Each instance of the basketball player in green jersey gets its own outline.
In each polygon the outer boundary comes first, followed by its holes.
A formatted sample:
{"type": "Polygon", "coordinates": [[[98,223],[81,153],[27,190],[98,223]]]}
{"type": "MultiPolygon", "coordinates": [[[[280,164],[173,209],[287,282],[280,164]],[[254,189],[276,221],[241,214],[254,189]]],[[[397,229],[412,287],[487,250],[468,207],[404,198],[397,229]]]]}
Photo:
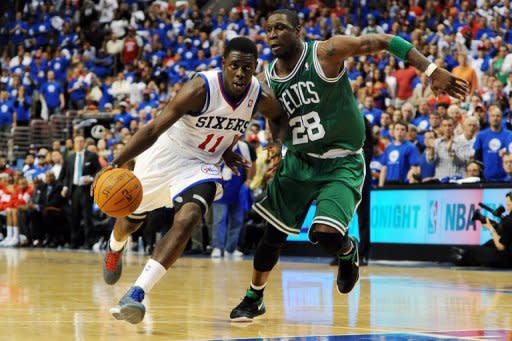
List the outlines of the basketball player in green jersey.
{"type": "Polygon", "coordinates": [[[255,252],[251,285],[241,303],[231,311],[230,317],[232,321],[251,321],[254,317],[264,313],[263,294],[270,272],[278,260],[280,251],[288,234],[298,234],[311,202],[316,199],[317,209],[308,238],[339,257],[337,288],[340,293],[349,293],[359,279],[359,266],[357,240],[348,236],[348,225],[361,198],[361,189],[364,179],[365,167],[362,150],[365,135],[363,118],[357,107],[349,80],[344,70],[344,60],[351,56],[364,55],[386,50],[424,72],[430,77],[432,89],[436,95],[443,93],[463,99],[468,92],[468,86],[465,81],[432,64],[409,43],[400,37],[383,34],[372,34],[359,37],[335,36],[325,41],[304,42],[300,35],[301,30],[297,14],[288,10],[278,10],[270,15],[266,24],[267,39],[275,58],[265,70],[265,78],[287,113],[289,125],[287,137],[284,142],[288,150],[274,178],[268,187],[266,197],[254,206],[255,210],[270,223],[255,252]]]}

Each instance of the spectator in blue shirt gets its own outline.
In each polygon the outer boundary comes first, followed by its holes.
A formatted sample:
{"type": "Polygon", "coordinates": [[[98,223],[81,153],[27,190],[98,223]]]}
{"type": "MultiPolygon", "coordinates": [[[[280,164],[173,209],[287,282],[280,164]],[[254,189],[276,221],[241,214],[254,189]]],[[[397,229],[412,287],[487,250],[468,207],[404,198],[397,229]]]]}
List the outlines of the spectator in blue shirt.
{"type": "Polygon", "coordinates": [[[23,86],[19,86],[16,98],[14,100],[14,110],[16,114],[16,125],[21,126],[28,126],[30,121],[30,110],[32,102],[31,97],[26,94],[26,90],[23,86]]]}
{"type": "Polygon", "coordinates": [[[109,103],[111,107],[113,102],[114,104],[114,97],[112,93],[112,86],[113,78],[107,76],[105,80],[101,82],[101,86],[100,87],[102,92],[102,96],[100,100],[99,107],[100,111],[103,111],[105,108],[105,104],[109,103]]]}
{"type": "Polygon", "coordinates": [[[45,175],[51,168],[51,167],[48,161],[48,150],[45,148],[40,148],[36,156],[37,158],[37,163],[34,167],[32,175],[33,180],[37,178],[41,179],[42,181],[45,177],[45,175]]]}
{"type": "Polygon", "coordinates": [[[500,155],[500,150],[506,147],[507,142],[510,138],[511,132],[502,126],[502,111],[496,106],[492,106],[489,110],[489,128],[486,129],[479,132],[474,143],[475,160],[481,161],[484,165],[484,180],[490,182],[500,181],[506,176],[503,166],[502,158],[500,155]]]}
{"type": "Polygon", "coordinates": [[[419,164],[419,153],[417,148],[410,142],[406,140],[408,125],[402,121],[396,121],[393,126],[393,136],[394,138],[385,150],[382,159],[382,167],[379,180],[379,186],[381,187],[387,184],[401,184],[407,182],[407,174],[411,168],[415,168],[415,173],[420,171],[417,168],[419,164]]]}
{"type": "Polygon", "coordinates": [[[240,251],[236,252],[241,231],[242,231],[245,211],[243,206],[251,207],[247,201],[248,185],[255,170],[256,152],[252,150],[247,142],[240,140],[234,148],[234,151],[253,163],[250,169],[239,167],[239,175],[234,174],[230,168],[222,165],[223,185],[224,190],[221,198],[212,204],[212,215],[213,219],[212,230],[212,257],[220,257],[223,251],[235,255],[242,255],[240,251]]]}
{"type": "Polygon", "coordinates": [[[59,82],[63,83],[66,79],[66,70],[69,63],[68,59],[65,58],[62,54],[61,50],[57,49],[55,52],[54,58],[49,62],[49,68],[53,71],[55,75],[55,79],[59,82]]]}
{"type": "Polygon", "coordinates": [[[44,84],[46,80],[46,74],[48,67],[47,61],[43,58],[41,50],[38,50],[34,55],[34,57],[30,65],[30,76],[32,81],[36,86],[38,88],[44,84]]]}
{"type": "Polygon", "coordinates": [[[364,100],[363,107],[361,111],[362,114],[368,119],[372,126],[379,125],[380,123],[381,116],[382,112],[382,110],[373,107],[373,97],[369,96],[367,96],[364,100]]]}
{"type": "Polygon", "coordinates": [[[508,154],[504,154],[506,155],[503,155],[503,166],[505,173],[505,175],[501,182],[508,183],[512,183],[512,155],[508,154]]]}
{"type": "Polygon", "coordinates": [[[391,140],[390,128],[392,123],[392,121],[390,113],[386,112],[382,112],[381,114],[380,121],[380,128],[381,126],[380,132],[380,136],[381,138],[385,138],[391,140]]]}
{"type": "Polygon", "coordinates": [[[81,110],[84,108],[85,104],[86,91],[88,86],[86,82],[82,78],[79,73],[78,69],[73,70],[73,74],[72,78],[68,81],[67,91],[69,94],[69,108],[75,110],[81,110]]]}
{"type": "Polygon", "coordinates": [[[93,70],[96,75],[97,76],[102,79],[103,79],[107,76],[111,76],[113,71],[112,64],[113,66],[113,59],[111,55],[106,54],[104,49],[102,48],[101,48],[93,61],[93,70]]]}
{"type": "Polygon", "coordinates": [[[9,132],[12,127],[13,122],[15,118],[15,114],[13,104],[9,99],[9,95],[8,95],[7,91],[3,90],[0,93],[0,132],[9,132]]]}
{"type": "MultiPolygon", "coordinates": [[[[423,134],[430,129],[429,118],[430,108],[428,104],[427,99],[421,99],[419,103],[418,109],[417,113],[416,118],[413,119],[412,122],[417,128],[418,134],[423,135],[423,134]]],[[[422,139],[419,141],[422,142],[422,139]]]]}
{"type": "Polygon", "coordinates": [[[21,12],[17,12],[15,21],[11,23],[10,29],[9,32],[10,36],[10,40],[15,46],[23,43],[27,34],[29,29],[28,24],[24,21],[22,19],[22,14],[21,12]]]}
{"type": "Polygon", "coordinates": [[[433,179],[435,175],[435,163],[433,160],[435,152],[435,141],[437,137],[436,133],[433,131],[427,131],[424,135],[424,140],[425,148],[423,152],[420,156],[419,167],[420,165],[420,177],[422,181],[428,181],[433,179]]]}
{"type": "Polygon", "coordinates": [[[51,30],[50,22],[48,21],[40,20],[36,20],[32,25],[29,30],[30,35],[35,39],[35,47],[37,48],[46,46],[48,44],[50,32],[51,30]]]}
{"type": "Polygon", "coordinates": [[[136,112],[140,112],[142,110],[146,111],[146,113],[150,113],[152,108],[158,108],[159,102],[158,104],[158,100],[154,99],[151,99],[151,90],[149,89],[145,89],[143,93],[143,100],[139,105],[136,112]]]}
{"type": "Polygon", "coordinates": [[[372,158],[370,162],[371,182],[372,188],[374,188],[378,187],[379,178],[380,176],[380,172],[382,168],[382,156],[383,154],[379,144],[379,140],[378,139],[374,139],[372,158]]]}
{"type": "Polygon", "coordinates": [[[120,101],[119,105],[121,112],[115,115],[114,118],[114,122],[119,122],[122,124],[122,128],[129,128],[130,126],[130,122],[134,119],[128,111],[127,112],[128,104],[124,101],[120,101]]]}
{"type": "Polygon", "coordinates": [[[60,114],[62,109],[64,109],[65,105],[64,91],[61,85],[55,80],[55,76],[54,72],[50,70],[47,74],[48,81],[42,86],[40,90],[41,95],[41,100],[45,102],[48,109],[48,115],[60,114]]]}

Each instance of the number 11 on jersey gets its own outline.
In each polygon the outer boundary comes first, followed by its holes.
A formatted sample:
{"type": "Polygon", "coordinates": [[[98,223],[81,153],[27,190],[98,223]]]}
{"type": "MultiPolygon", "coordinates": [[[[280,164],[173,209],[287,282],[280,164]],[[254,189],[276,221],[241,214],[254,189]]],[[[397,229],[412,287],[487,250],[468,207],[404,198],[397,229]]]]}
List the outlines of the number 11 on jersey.
{"type": "MultiPolygon", "coordinates": [[[[202,150],[206,150],[207,147],[213,139],[215,135],[213,134],[208,134],[205,139],[202,143],[198,145],[198,148],[202,150]]],[[[216,149],[222,141],[224,138],[224,136],[218,136],[212,146],[206,151],[213,154],[216,150],[216,149]]]]}

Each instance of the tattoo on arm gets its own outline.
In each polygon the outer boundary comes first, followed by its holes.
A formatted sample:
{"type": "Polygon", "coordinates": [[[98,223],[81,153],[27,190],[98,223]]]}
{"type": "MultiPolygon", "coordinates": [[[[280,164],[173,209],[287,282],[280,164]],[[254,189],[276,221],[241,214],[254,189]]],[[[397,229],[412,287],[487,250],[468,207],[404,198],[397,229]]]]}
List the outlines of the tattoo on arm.
{"type": "Polygon", "coordinates": [[[326,47],[326,52],[327,56],[331,57],[335,55],[336,50],[333,42],[332,41],[328,41],[328,43],[326,47]]]}
{"type": "Polygon", "coordinates": [[[383,49],[383,48],[379,43],[376,37],[377,36],[369,35],[367,36],[362,36],[361,41],[360,52],[364,54],[369,54],[383,49]]]}

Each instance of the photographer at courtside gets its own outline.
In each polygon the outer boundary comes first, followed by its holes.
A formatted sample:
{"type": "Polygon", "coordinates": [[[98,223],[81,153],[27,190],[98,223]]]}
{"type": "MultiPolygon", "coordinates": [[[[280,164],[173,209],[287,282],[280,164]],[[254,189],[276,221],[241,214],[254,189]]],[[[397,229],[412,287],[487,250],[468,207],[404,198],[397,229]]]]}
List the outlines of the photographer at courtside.
{"type": "MultiPolygon", "coordinates": [[[[506,193],[506,202],[505,207],[506,215],[503,216],[500,224],[479,214],[476,220],[482,221],[482,227],[488,229],[491,235],[492,239],[480,246],[472,246],[461,248],[452,248],[452,260],[456,265],[463,266],[481,266],[503,268],[512,268],[512,192],[506,193]]],[[[497,210],[499,216],[502,212],[498,209],[492,212],[496,215],[497,210]]],[[[480,206],[486,208],[484,204],[480,206]]]]}

